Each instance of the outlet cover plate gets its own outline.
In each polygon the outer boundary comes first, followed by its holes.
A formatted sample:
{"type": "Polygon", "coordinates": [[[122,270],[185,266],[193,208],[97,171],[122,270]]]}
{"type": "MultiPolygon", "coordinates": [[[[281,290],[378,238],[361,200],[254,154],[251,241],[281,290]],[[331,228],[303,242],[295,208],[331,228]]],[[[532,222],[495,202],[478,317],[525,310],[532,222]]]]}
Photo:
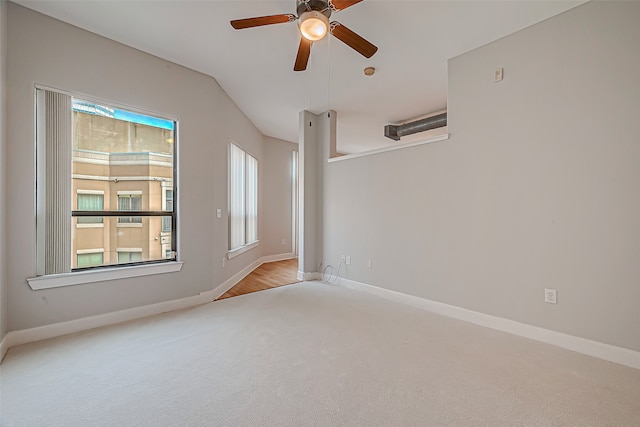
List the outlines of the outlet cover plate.
{"type": "Polygon", "coordinates": [[[545,289],[545,302],[548,303],[553,304],[557,304],[557,291],[554,289],[545,289]]]}

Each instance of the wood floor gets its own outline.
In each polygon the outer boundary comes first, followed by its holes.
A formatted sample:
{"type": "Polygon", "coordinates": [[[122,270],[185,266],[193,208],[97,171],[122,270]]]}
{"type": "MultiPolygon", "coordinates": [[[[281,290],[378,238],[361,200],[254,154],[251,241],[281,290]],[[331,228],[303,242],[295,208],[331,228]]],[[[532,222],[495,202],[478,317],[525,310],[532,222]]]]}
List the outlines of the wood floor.
{"type": "Polygon", "coordinates": [[[232,288],[216,300],[218,300],[277,287],[300,282],[297,278],[297,273],[298,259],[289,260],[266,263],[261,265],[232,288]]]}

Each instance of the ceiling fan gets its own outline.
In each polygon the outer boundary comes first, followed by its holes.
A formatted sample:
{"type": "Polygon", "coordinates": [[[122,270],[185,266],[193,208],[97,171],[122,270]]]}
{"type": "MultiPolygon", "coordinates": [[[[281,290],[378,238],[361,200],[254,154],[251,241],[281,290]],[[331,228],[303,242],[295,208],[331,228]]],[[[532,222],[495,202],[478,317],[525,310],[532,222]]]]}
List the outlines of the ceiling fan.
{"type": "Polygon", "coordinates": [[[254,27],[298,21],[301,38],[293,71],[301,71],[306,70],[311,48],[313,42],[321,40],[328,32],[367,58],[369,58],[375,54],[378,48],[337,21],[330,22],[329,19],[332,13],[341,11],[362,1],[363,0],[296,0],[296,11],[298,15],[288,14],[273,15],[229,21],[236,30],[254,27]]]}

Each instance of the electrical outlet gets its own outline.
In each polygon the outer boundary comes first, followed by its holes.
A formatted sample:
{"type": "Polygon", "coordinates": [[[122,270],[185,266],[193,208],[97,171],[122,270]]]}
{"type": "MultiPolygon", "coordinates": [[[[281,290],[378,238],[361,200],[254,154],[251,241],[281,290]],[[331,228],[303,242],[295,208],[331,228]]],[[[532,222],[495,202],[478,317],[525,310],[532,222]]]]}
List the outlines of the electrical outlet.
{"type": "Polygon", "coordinates": [[[503,77],[503,68],[497,68],[495,72],[494,79],[495,83],[496,82],[502,81],[503,77]]]}
{"type": "Polygon", "coordinates": [[[351,264],[351,258],[350,256],[346,256],[346,264],[349,265],[351,264]]]}
{"type": "Polygon", "coordinates": [[[346,262],[346,257],[345,255],[341,255],[341,262],[344,263],[346,262]]]}
{"type": "Polygon", "coordinates": [[[281,242],[282,245],[285,245],[286,244],[286,240],[284,239],[282,239],[281,242]]]}
{"type": "Polygon", "coordinates": [[[553,304],[557,304],[557,291],[553,289],[545,289],[545,302],[548,303],[553,304]]]}
{"type": "Polygon", "coordinates": [[[223,257],[222,260],[222,267],[223,269],[226,265],[226,257],[223,257]]]}
{"type": "Polygon", "coordinates": [[[222,217],[222,213],[221,209],[217,209],[216,212],[216,217],[217,219],[221,219],[222,217]]]}

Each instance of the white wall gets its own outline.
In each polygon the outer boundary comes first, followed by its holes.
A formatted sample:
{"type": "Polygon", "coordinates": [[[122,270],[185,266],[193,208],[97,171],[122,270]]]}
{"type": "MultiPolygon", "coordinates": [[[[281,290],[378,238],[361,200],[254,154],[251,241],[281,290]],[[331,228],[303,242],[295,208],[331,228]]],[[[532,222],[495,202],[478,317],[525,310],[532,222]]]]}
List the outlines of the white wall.
{"type": "MultiPolygon", "coordinates": [[[[223,269],[221,260],[227,254],[227,146],[230,138],[250,152],[264,165],[263,137],[211,77],[195,72],[10,3],[8,7],[8,45],[7,76],[8,124],[8,156],[11,160],[7,166],[8,196],[11,206],[7,213],[8,228],[7,235],[7,281],[8,331],[18,330],[192,296],[215,288],[264,255],[272,245],[266,240],[259,248],[233,258],[223,269]],[[35,276],[34,171],[34,84],[41,84],[179,118],[179,254],[184,263],[182,271],[178,273],[36,291],[31,290],[25,279],[35,276]],[[221,208],[225,214],[222,219],[215,219],[215,208],[221,208]]],[[[277,155],[270,152],[266,164],[275,163],[277,155]]],[[[264,189],[266,180],[262,171],[259,186],[264,189]]],[[[262,223],[262,229],[268,229],[269,224],[262,223]]]]}
{"type": "Polygon", "coordinates": [[[6,165],[6,65],[7,13],[7,2],[4,0],[0,0],[0,343],[7,332],[6,325],[7,304],[6,291],[6,264],[5,255],[6,223],[6,205],[5,201],[6,193],[6,179],[5,177],[6,165]]]}
{"type": "Polygon", "coordinates": [[[353,264],[342,270],[345,278],[609,344],[640,351],[640,194],[637,187],[640,180],[640,54],[640,2],[592,2],[449,61],[449,140],[393,152],[325,164],[325,234],[323,258],[336,266],[341,254],[351,255],[353,264]],[[558,305],[543,303],[544,287],[558,290],[558,305]],[[493,77],[496,67],[504,67],[504,81],[494,84],[493,77]],[[372,259],[373,269],[366,268],[366,259],[372,259]]]}
{"type": "Polygon", "coordinates": [[[293,181],[292,170],[293,153],[297,151],[297,144],[269,137],[264,137],[263,162],[260,166],[264,174],[263,187],[260,192],[263,198],[262,223],[260,231],[260,240],[265,242],[261,246],[264,254],[292,254],[293,227],[292,227],[293,215],[292,185],[293,181]],[[284,238],[285,244],[281,244],[284,238]]]}

